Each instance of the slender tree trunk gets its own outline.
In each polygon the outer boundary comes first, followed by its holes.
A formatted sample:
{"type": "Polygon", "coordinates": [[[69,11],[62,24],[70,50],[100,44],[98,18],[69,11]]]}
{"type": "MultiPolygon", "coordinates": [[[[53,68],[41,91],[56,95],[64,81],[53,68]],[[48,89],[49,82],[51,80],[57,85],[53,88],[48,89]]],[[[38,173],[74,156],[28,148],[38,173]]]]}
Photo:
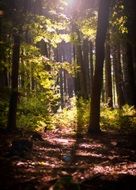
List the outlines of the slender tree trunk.
{"type": "MultiPolygon", "coordinates": [[[[76,67],[75,70],[75,76],[74,80],[75,92],[75,96],[78,97],[80,96],[80,80],[79,71],[76,70],[76,67]]],[[[77,60],[76,49],[76,45],[74,45],[73,48],[73,54],[74,64],[77,65],[77,60]]]]}
{"type": "Polygon", "coordinates": [[[101,0],[99,9],[98,18],[97,32],[96,39],[96,58],[95,71],[93,79],[93,85],[91,99],[91,105],[90,120],[90,124],[88,130],[89,133],[94,133],[96,134],[100,132],[100,99],[102,86],[103,74],[104,53],[104,44],[105,42],[108,25],[109,17],[110,4],[110,0],[101,0]]]}
{"type": "Polygon", "coordinates": [[[108,41],[106,43],[105,59],[105,79],[106,95],[106,100],[108,107],[112,107],[111,108],[113,107],[113,103],[112,90],[112,84],[111,69],[111,62],[110,53],[110,49],[109,38],[108,41]]]}
{"type": "Polygon", "coordinates": [[[73,94],[75,90],[74,79],[72,76],[68,75],[68,92],[69,98],[73,97],[73,94]]]}
{"type": "Polygon", "coordinates": [[[89,75],[90,81],[90,97],[92,93],[93,76],[94,71],[93,60],[93,44],[91,40],[90,42],[89,48],[90,56],[90,77],[89,75]]]}
{"type": "Polygon", "coordinates": [[[17,108],[18,92],[18,81],[19,65],[20,49],[20,36],[18,34],[14,34],[14,42],[13,47],[12,64],[12,71],[11,88],[11,93],[9,105],[8,122],[7,128],[9,128],[7,129],[11,131],[15,129],[16,129],[16,114],[17,108]]]}
{"type": "Polygon", "coordinates": [[[120,109],[125,103],[125,101],[123,91],[123,78],[121,65],[120,52],[120,46],[118,45],[114,45],[113,50],[113,65],[115,77],[116,88],[117,96],[117,102],[120,109]]]}
{"type": "Polygon", "coordinates": [[[20,67],[21,65],[20,71],[21,69],[20,76],[20,81],[21,79],[20,83],[20,87],[24,89],[25,89],[25,67],[24,58],[23,58],[25,54],[24,48],[23,47],[20,51],[20,67]]]}
{"type": "Polygon", "coordinates": [[[66,102],[69,94],[68,93],[68,74],[66,70],[64,70],[64,98],[66,102]]]}
{"type": "Polygon", "coordinates": [[[83,42],[83,60],[84,64],[85,76],[86,82],[85,86],[86,84],[86,91],[87,89],[86,93],[88,99],[90,96],[90,77],[89,62],[89,44],[87,39],[86,38],[83,42]]]}
{"type": "MultiPolygon", "coordinates": [[[[59,80],[58,84],[60,87],[60,103],[62,110],[64,107],[64,72],[62,68],[60,68],[58,75],[58,82],[59,80]]],[[[58,47],[54,49],[54,55],[55,61],[59,62],[63,62],[62,61],[61,49],[62,49],[60,45],[58,45],[58,47]]]]}
{"type": "Polygon", "coordinates": [[[78,30],[78,29],[76,30],[78,37],[78,43],[76,47],[77,49],[76,53],[77,57],[77,63],[80,67],[79,78],[80,84],[79,82],[80,86],[79,97],[81,96],[82,97],[85,99],[88,99],[87,89],[86,80],[86,70],[85,65],[83,61],[83,55],[81,42],[80,33],[78,30]]]}
{"type": "Polygon", "coordinates": [[[63,110],[64,106],[64,70],[62,69],[60,69],[60,88],[61,102],[61,107],[63,110]]]}

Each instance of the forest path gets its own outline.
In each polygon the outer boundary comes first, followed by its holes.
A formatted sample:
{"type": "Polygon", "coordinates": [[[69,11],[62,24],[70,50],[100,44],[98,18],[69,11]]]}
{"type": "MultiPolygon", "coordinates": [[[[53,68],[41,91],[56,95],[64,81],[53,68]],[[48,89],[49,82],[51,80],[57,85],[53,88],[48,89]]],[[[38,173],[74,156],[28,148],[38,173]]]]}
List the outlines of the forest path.
{"type": "MultiPolygon", "coordinates": [[[[122,135],[118,133],[112,132],[106,132],[99,136],[91,138],[85,135],[82,137],[77,137],[74,130],[70,129],[64,127],[64,128],[53,130],[55,131],[48,131],[42,134],[43,141],[38,139],[33,140],[33,148],[32,153],[28,154],[25,158],[16,157],[8,158],[1,157],[1,167],[0,178],[3,183],[0,183],[0,188],[5,182],[5,190],[9,188],[10,189],[14,187],[14,189],[23,190],[27,190],[26,185],[30,189],[42,189],[46,189],[56,180],[63,176],[68,175],[72,176],[74,182],[78,182],[85,181],[92,178],[102,176],[108,176],[108,179],[112,180],[118,176],[123,175],[132,176],[136,177],[136,136],[133,134],[126,134],[122,135]]],[[[87,189],[85,184],[83,189],[87,189]]],[[[90,187],[90,183],[87,187],[91,188],[90,187]]],[[[99,183],[96,185],[99,186],[99,183]]]]}

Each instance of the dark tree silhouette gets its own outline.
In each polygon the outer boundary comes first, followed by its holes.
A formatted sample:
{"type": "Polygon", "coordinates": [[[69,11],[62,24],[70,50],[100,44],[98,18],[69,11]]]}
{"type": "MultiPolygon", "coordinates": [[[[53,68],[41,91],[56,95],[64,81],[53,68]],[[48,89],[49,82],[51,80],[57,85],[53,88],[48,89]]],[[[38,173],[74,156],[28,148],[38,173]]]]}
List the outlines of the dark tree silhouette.
{"type": "Polygon", "coordinates": [[[109,16],[110,6],[110,0],[101,0],[99,7],[98,18],[97,32],[96,39],[96,59],[95,70],[93,80],[93,85],[91,97],[91,105],[90,120],[90,124],[88,130],[89,133],[99,133],[100,131],[100,98],[102,85],[103,73],[104,54],[104,44],[105,42],[108,25],[109,16]]]}
{"type": "Polygon", "coordinates": [[[135,25],[136,21],[136,2],[133,0],[126,1],[126,0],[124,2],[125,8],[125,12],[127,17],[127,21],[126,25],[128,30],[127,36],[126,49],[126,61],[125,63],[126,67],[126,71],[125,75],[126,75],[125,79],[126,79],[125,85],[127,94],[127,103],[130,105],[135,107],[136,109],[136,90],[133,89],[136,89],[135,77],[135,73],[134,68],[135,68],[135,64],[136,50],[135,52],[136,46],[136,29],[135,25]]]}
{"type": "Polygon", "coordinates": [[[106,102],[109,108],[110,106],[111,108],[113,107],[113,103],[112,90],[112,84],[111,69],[111,60],[110,56],[111,50],[110,52],[111,47],[110,49],[109,35],[108,35],[106,44],[105,57],[105,80],[106,96],[106,102]]]}
{"type": "Polygon", "coordinates": [[[11,93],[9,106],[8,121],[8,127],[7,125],[8,130],[12,130],[16,129],[16,112],[17,108],[18,92],[18,80],[19,64],[20,48],[20,37],[18,33],[14,33],[14,38],[13,36],[14,42],[13,48],[12,63],[12,74],[11,83],[12,81],[11,86],[11,93]]]}

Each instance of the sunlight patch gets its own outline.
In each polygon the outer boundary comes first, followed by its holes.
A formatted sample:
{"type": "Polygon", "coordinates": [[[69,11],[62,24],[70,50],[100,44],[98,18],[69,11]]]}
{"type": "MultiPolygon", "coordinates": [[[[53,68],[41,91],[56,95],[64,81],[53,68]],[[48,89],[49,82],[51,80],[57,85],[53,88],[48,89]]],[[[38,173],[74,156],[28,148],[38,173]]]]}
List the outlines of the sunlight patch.
{"type": "Polygon", "coordinates": [[[84,151],[85,152],[81,151],[79,151],[75,154],[78,156],[88,156],[100,158],[104,156],[102,154],[98,154],[90,152],[84,151]]]}

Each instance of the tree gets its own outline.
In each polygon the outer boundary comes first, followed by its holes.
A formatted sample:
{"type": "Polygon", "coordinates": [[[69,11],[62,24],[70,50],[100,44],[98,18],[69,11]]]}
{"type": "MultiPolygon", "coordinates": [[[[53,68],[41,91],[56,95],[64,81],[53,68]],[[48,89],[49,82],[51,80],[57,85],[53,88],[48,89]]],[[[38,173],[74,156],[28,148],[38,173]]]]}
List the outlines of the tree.
{"type": "Polygon", "coordinates": [[[102,86],[103,72],[104,54],[104,44],[105,42],[108,25],[109,16],[110,6],[111,1],[109,0],[101,0],[100,2],[98,16],[97,32],[96,37],[96,57],[95,70],[93,80],[93,84],[91,97],[91,101],[90,120],[90,124],[88,130],[89,133],[96,133],[96,134],[100,132],[100,98],[102,86]]]}
{"type": "MultiPolygon", "coordinates": [[[[11,4],[11,2],[7,0],[8,5],[7,6],[7,10],[8,20],[10,20],[11,24],[11,28],[13,36],[12,58],[12,62],[11,87],[10,99],[9,103],[8,120],[7,129],[11,131],[16,129],[16,120],[17,104],[19,96],[18,89],[19,83],[18,85],[19,70],[20,52],[21,40],[21,36],[23,39],[23,27],[25,26],[26,20],[25,15],[27,18],[27,13],[29,12],[33,13],[32,12],[31,6],[32,4],[31,0],[29,1],[24,0],[20,2],[14,0],[11,4]]],[[[39,12],[39,5],[37,9],[39,12]]],[[[37,2],[36,0],[35,4],[37,2]]]]}
{"type": "Polygon", "coordinates": [[[14,33],[14,38],[13,36],[14,42],[13,47],[12,64],[12,74],[11,87],[11,91],[9,107],[8,120],[8,127],[7,125],[8,130],[12,130],[16,129],[16,113],[17,109],[18,93],[18,79],[19,65],[20,49],[20,37],[18,33],[14,33]]]}
{"type": "Polygon", "coordinates": [[[92,90],[93,76],[94,69],[93,64],[93,43],[91,40],[89,45],[90,59],[90,77],[89,75],[90,81],[90,95],[91,97],[92,90]]]}
{"type": "Polygon", "coordinates": [[[78,38],[78,42],[76,46],[77,63],[80,67],[80,71],[79,76],[80,86],[79,97],[84,97],[82,98],[87,99],[88,97],[87,86],[86,67],[87,65],[85,64],[87,64],[84,56],[84,60],[83,58],[82,45],[80,33],[78,30],[78,29],[76,30],[78,38]]]}
{"type": "Polygon", "coordinates": [[[91,86],[90,82],[91,83],[90,79],[91,80],[90,76],[91,70],[90,68],[92,65],[89,67],[89,44],[88,39],[84,39],[83,42],[83,59],[84,65],[85,69],[84,67],[85,72],[86,84],[85,83],[86,87],[86,91],[87,99],[89,99],[90,95],[90,90],[91,86]]]}
{"type": "Polygon", "coordinates": [[[106,88],[106,103],[109,105],[107,106],[112,108],[113,107],[112,92],[112,84],[111,69],[111,61],[110,54],[111,56],[110,52],[111,54],[110,49],[110,44],[109,44],[110,42],[109,35],[108,35],[106,43],[105,54],[105,80],[106,86],[105,84],[106,88]]]}
{"type": "Polygon", "coordinates": [[[135,61],[136,53],[135,55],[136,43],[136,29],[135,25],[136,19],[136,4],[134,0],[124,1],[124,2],[125,7],[125,11],[127,18],[126,26],[128,30],[127,36],[126,49],[126,59],[125,64],[127,68],[126,71],[125,84],[127,95],[127,103],[130,105],[135,107],[136,109],[136,90],[135,73],[135,61]]]}
{"type": "Polygon", "coordinates": [[[122,107],[125,103],[124,95],[123,90],[123,77],[121,63],[121,58],[120,54],[121,54],[120,50],[120,46],[119,43],[115,45],[114,43],[112,50],[114,52],[112,53],[113,59],[113,67],[114,71],[115,81],[117,96],[117,101],[119,108],[123,108],[122,107]]]}

